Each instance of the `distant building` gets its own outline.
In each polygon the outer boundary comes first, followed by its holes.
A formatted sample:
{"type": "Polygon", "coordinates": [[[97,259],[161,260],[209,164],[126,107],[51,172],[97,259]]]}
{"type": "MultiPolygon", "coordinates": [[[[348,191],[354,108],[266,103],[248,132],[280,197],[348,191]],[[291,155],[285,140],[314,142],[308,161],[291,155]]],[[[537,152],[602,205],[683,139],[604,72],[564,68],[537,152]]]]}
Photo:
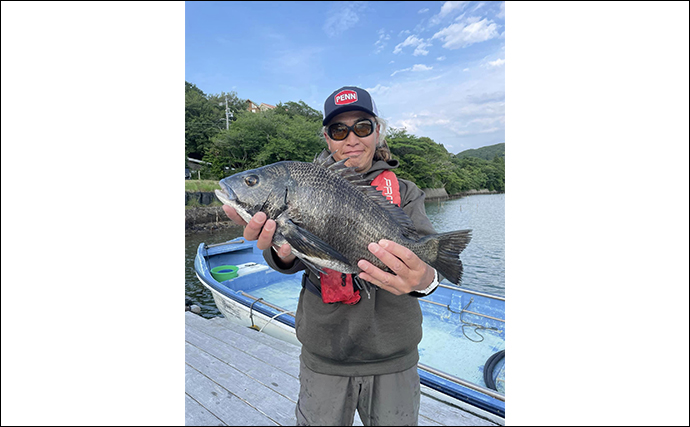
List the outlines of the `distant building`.
{"type": "Polygon", "coordinates": [[[185,174],[185,179],[191,179],[193,171],[196,171],[198,179],[200,179],[200,169],[205,165],[212,165],[212,163],[206,162],[188,157],[187,158],[185,174]]]}
{"type": "Polygon", "coordinates": [[[247,104],[247,110],[254,113],[261,111],[266,111],[270,109],[275,109],[276,107],[272,105],[264,103],[259,104],[259,105],[252,101],[248,99],[246,102],[247,104]]]}
{"type": "Polygon", "coordinates": [[[246,102],[247,102],[247,110],[254,113],[255,113],[261,110],[260,109],[258,105],[252,101],[248,99],[246,102]]]}

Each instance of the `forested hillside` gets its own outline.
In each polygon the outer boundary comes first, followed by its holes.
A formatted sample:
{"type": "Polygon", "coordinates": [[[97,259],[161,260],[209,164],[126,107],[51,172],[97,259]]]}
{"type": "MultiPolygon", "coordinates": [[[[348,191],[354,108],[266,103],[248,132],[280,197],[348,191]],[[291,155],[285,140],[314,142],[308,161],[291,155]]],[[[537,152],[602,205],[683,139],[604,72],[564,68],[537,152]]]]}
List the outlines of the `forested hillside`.
{"type": "MultiPolygon", "coordinates": [[[[320,136],[322,113],[310,107],[304,101],[279,103],[275,109],[253,114],[245,109],[245,100],[238,98],[235,92],[207,95],[193,84],[185,81],[185,158],[190,157],[212,163],[201,171],[201,178],[218,180],[235,173],[284,160],[311,161],[326,145],[320,136]],[[225,98],[232,116],[229,126],[226,125],[225,98]]],[[[394,158],[400,161],[400,167],[394,171],[398,176],[413,181],[421,188],[445,188],[447,193],[452,195],[464,191],[486,189],[493,191],[505,191],[505,169],[504,154],[485,160],[481,158],[456,156],[446,150],[444,146],[427,137],[420,137],[410,134],[404,129],[390,128],[387,133],[387,140],[394,158]]]]}
{"type": "Polygon", "coordinates": [[[493,160],[495,156],[505,157],[505,143],[500,143],[493,145],[487,146],[476,149],[470,149],[460,152],[455,156],[459,158],[471,157],[475,157],[487,160],[493,160]]]}

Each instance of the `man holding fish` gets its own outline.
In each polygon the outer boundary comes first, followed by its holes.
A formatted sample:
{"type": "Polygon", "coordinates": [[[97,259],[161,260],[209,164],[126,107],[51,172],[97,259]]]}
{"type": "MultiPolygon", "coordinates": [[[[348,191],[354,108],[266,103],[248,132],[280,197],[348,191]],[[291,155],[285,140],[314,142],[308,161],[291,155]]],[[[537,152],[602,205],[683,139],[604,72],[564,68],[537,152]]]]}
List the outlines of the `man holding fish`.
{"type": "Polygon", "coordinates": [[[458,256],[470,240],[469,229],[437,235],[425,213],[423,192],[412,182],[397,178],[391,170],[398,167],[385,141],[386,121],[379,117],[374,101],[366,90],[348,85],[335,91],[326,99],[324,106],[323,133],[328,149],[315,160],[316,165],[293,162],[284,162],[231,176],[221,181],[222,191],[217,193],[229,218],[244,227],[244,239],[256,240],[269,266],[288,275],[304,269],[303,285],[295,318],[297,336],[302,344],[300,363],[300,391],[296,411],[297,425],[352,425],[356,409],[364,425],[417,425],[420,399],[420,387],[417,365],[419,358],[417,347],[422,337],[422,315],[417,298],[434,292],[441,275],[458,284],[462,273],[462,264],[458,256]]]}

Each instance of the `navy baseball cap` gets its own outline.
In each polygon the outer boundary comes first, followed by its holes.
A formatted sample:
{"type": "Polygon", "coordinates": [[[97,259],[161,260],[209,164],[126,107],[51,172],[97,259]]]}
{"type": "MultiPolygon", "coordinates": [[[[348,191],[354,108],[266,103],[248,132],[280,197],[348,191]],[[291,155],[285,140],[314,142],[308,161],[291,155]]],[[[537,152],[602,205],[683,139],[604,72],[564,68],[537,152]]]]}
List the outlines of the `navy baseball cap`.
{"type": "Polygon", "coordinates": [[[379,115],[375,104],[371,96],[366,90],[352,86],[345,86],[333,92],[326,100],[324,104],[324,118],[322,122],[324,126],[335,116],[341,113],[349,111],[358,110],[363,111],[375,117],[379,115]]]}

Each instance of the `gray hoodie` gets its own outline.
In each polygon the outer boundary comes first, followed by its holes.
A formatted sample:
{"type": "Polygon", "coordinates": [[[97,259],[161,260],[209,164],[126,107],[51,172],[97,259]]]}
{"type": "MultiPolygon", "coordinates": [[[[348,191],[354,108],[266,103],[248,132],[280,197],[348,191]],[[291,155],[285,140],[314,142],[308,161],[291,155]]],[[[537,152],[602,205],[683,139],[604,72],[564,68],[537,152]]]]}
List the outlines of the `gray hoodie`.
{"type": "MultiPolygon", "coordinates": [[[[349,305],[340,303],[326,304],[315,294],[302,288],[295,318],[297,339],[302,343],[301,357],[306,366],[317,373],[342,376],[357,376],[378,375],[399,372],[415,366],[419,359],[417,347],[422,337],[422,313],[416,297],[408,294],[398,296],[380,289],[370,291],[370,299],[365,292],[360,292],[362,298],[357,304],[349,305]]],[[[398,178],[402,209],[412,220],[420,236],[436,233],[425,212],[424,203],[425,194],[411,181],[398,178]]],[[[298,258],[289,269],[277,267],[277,256],[272,249],[266,249],[263,254],[270,267],[282,273],[291,274],[307,268],[298,258]]],[[[370,182],[384,170],[398,168],[398,160],[380,161],[374,162],[371,168],[364,175],[370,182]]],[[[311,273],[312,283],[319,284],[318,278],[311,273]]]]}

